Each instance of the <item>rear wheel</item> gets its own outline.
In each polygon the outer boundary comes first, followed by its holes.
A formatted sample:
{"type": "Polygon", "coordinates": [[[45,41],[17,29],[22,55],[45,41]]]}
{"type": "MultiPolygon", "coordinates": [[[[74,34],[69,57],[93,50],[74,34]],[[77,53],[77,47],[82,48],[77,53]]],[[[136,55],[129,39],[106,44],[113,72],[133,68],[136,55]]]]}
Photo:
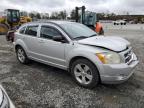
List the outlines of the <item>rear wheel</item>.
{"type": "Polygon", "coordinates": [[[19,47],[16,48],[16,53],[18,61],[23,64],[27,64],[29,61],[29,60],[23,48],[19,46],[19,47]]]}
{"type": "Polygon", "coordinates": [[[104,31],[102,27],[99,33],[99,35],[104,35],[104,31]]]}
{"type": "Polygon", "coordinates": [[[0,24],[0,33],[1,35],[5,35],[8,31],[9,30],[8,26],[4,24],[0,24]]]}
{"type": "Polygon", "coordinates": [[[79,59],[75,61],[72,63],[71,70],[71,72],[73,76],[73,77],[78,84],[83,87],[88,88],[92,88],[96,86],[99,82],[99,74],[97,69],[95,65],[88,60],[86,59],[79,59]]]}

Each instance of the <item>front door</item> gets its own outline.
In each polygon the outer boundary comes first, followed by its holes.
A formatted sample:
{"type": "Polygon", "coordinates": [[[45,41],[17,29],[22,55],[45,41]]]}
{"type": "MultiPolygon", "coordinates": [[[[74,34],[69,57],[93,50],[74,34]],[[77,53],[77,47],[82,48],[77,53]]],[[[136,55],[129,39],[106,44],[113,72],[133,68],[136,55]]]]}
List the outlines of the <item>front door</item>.
{"type": "Polygon", "coordinates": [[[39,41],[39,45],[42,47],[38,50],[41,52],[39,52],[41,55],[41,59],[45,61],[46,62],[50,63],[54,65],[59,65],[57,66],[65,67],[66,60],[65,59],[65,47],[67,43],[58,42],[53,40],[53,36],[62,36],[62,33],[61,35],[60,31],[53,27],[49,26],[48,26],[44,25],[46,26],[41,26],[40,36],[39,41]]]}

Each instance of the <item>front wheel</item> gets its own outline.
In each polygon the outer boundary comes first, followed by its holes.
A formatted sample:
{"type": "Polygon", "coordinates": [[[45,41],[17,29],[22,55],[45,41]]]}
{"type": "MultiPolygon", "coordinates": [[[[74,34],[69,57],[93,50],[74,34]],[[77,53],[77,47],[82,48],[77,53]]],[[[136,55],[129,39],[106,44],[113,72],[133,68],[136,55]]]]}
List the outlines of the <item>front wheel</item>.
{"type": "Polygon", "coordinates": [[[88,60],[86,59],[79,59],[75,61],[72,63],[71,70],[71,72],[73,76],[73,77],[78,84],[83,87],[88,88],[92,88],[96,87],[96,86],[99,82],[99,74],[97,69],[95,65],[88,60]]]}

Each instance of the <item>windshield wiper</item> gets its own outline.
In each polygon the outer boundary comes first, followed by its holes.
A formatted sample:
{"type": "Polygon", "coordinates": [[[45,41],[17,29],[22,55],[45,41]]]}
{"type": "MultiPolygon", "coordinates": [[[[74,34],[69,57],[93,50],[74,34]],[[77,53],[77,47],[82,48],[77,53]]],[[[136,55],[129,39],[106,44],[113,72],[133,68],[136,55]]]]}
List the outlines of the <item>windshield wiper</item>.
{"type": "Polygon", "coordinates": [[[73,38],[74,39],[83,39],[91,37],[97,36],[97,34],[92,34],[94,35],[86,36],[81,36],[73,38]]]}
{"type": "Polygon", "coordinates": [[[98,34],[94,34],[90,36],[88,37],[91,37],[98,36],[96,35],[98,34]]]}
{"type": "Polygon", "coordinates": [[[74,39],[80,39],[89,38],[86,36],[81,36],[73,38],[74,39]]]}

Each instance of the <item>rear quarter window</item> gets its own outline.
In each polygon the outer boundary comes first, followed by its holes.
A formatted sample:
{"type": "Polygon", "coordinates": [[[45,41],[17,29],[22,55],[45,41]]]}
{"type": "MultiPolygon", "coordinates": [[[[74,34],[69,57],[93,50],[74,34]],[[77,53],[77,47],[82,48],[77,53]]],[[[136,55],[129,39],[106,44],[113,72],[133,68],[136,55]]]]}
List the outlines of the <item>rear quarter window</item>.
{"type": "Polygon", "coordinates": [[[26,27],[22,27],[19,31],[20,34],[24,34],[25,32],[26,27]]]}
{"type": "Polygon", "coordinates": [[[37,34],[38,26],[27,26],[25,33],[26,34],[31,36],[35,36],[36,38],[37,34]]]}

